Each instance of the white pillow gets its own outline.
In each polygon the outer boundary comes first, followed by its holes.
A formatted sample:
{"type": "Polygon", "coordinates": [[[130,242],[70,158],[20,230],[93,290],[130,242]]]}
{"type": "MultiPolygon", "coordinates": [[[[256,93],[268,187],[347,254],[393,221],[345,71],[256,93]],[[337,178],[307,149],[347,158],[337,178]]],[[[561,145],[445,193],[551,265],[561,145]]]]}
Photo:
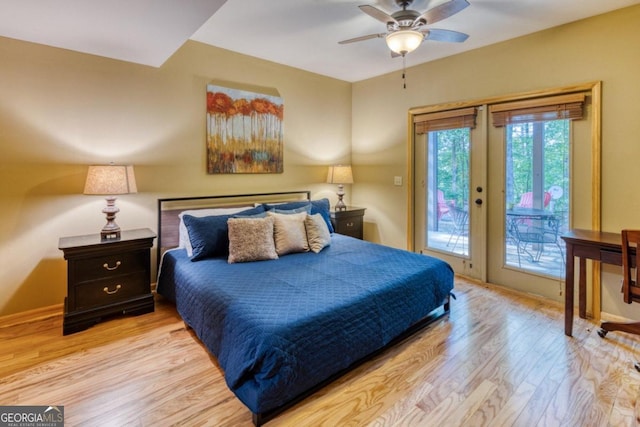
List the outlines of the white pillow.
{"type": "Polygon", "coordinates": [[[225,215],[230,215],[238,213],[251,208],[251,206],[244,206],[246,207],[223,208],[195,209],[182,211],[179,215],[180,222],[179,225],[179,241],[178,248],[185,248],[189,257],[193,257],[193,252],[187,228],[184,223],[183,216],[188,215],[196,217],[216,216],[225,215]]]}
{"type": "Polygon", "coordinates": [[[312,215],[307,215],[305,222],[307,236],[309,247],[314,253],[318,253],[331,244],[331,235],[325,220],[320,213],[312,215]]]}
{"type": "Polygon", "coordinates": [[[269,210],[267,213],[268,217],[274,218],[274,239],[277,254],[280,256],[291,253],[305,252],[309,251],[309,246],[304,222],[307,215],[306,212],[287,214],[275,213],[269,210]]]}

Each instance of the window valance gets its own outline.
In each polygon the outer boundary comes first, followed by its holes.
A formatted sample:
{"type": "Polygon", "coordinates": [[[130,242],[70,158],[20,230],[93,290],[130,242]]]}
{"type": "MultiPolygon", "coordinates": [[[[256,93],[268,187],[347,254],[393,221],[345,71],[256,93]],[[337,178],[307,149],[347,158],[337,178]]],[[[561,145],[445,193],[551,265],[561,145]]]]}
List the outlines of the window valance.
{"type": "Polygon", "coordinates": [[[583,118],[583,110],[586,95],[582,93],[578,93],[541,98],[537,98],[491,105],[490,110],[492,115],[493,125],[496,127],[503,127],[510,124],[566,119],[573,120],[583,118]]]}
{"type": "Polygon", "coordinates": [[[423,134],[432,131],[437,131],[464,128],[475,128],[477,111],[477,107],[469,107],[462,109],[443,111],[418,115],[414,116],[415,132],[418,134],[423,134]]]}

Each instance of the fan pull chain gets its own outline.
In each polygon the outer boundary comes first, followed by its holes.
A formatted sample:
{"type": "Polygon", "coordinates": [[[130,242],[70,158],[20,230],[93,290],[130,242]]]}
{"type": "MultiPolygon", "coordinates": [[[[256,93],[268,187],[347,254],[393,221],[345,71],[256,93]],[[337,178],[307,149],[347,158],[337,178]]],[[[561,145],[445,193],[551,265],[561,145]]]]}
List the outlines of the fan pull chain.
{"type": "Polygon", "coordinates": [[[402,73],[403,85],[403,89],[406,89],[406,57],[403,53],[402,57],[403,61],[403,69],[402,73]]]}

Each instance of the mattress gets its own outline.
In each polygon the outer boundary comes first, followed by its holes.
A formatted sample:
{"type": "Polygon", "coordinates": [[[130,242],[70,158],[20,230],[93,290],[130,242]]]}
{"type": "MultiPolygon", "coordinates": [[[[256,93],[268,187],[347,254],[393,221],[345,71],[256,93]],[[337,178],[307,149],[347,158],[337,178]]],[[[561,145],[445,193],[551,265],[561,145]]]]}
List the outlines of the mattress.
{"type": "Polygon", "coordinates": [[[310,252],[287,255],[275,260],[229,264],[226,258],[213,258],[192,262],[183,249],[174,249],[164,254],[158,282],[158,293],[175,302],[178,312],[218,361],[228,386],[251,411],[257,414],[271,411],[385,345],[445,302],[453,288],[453,271],[447,263],[441,260],[340,235],[333,233],[331,245],[318,254],[310,252]]]}

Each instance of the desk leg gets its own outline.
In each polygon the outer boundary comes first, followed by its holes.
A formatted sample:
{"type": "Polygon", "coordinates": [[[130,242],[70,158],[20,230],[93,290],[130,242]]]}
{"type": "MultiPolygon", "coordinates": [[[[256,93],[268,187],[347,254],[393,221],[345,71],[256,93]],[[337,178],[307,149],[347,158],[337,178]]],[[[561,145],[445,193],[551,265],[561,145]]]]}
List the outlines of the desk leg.
{"type": "Polygon", "coordinates": [[[579,302],[579,314],[580,318],[586,318],[586,258],[580,258],[579,263],[579,287],[578,292],[579,302]]]}
{"type": "Polygon", "coordinates": [[[566,260],[565,293],[565,335],[572,336],[574,301],[574,267],[575,261],[573,253],[573,245],[568,243],[566,244],[566,260]]]}

